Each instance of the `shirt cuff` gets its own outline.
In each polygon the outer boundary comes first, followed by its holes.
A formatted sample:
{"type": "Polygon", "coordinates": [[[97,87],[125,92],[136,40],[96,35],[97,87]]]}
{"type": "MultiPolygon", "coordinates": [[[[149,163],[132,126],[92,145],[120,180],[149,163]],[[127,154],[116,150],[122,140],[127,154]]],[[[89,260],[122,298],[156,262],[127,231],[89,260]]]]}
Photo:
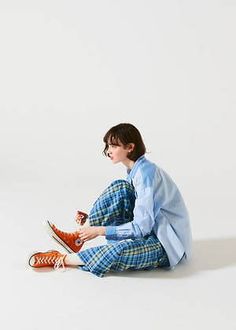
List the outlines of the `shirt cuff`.
{"type": "Polygon", "coordinates": [[[115,239],[117,239],[116,228],[115,226],[106,226],[105,233],[105,235],[106,239],[110,240],[115,239]]]}

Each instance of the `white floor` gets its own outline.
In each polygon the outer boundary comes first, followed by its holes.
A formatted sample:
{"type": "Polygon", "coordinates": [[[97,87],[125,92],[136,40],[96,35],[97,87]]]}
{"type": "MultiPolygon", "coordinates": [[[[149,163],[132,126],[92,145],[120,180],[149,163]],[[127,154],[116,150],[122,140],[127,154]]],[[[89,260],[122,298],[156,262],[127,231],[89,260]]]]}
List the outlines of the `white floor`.
{"type": "MultiPolygon", "coordinates": [[[[112,273],[103,278],[99,278],[87,272],[76,269],[69,269],[65,272],[57,271],[35,271],[28,267],[28,255],[35,250],[45,250],[58,247],[45,232],[42,224],[47,215],[57,224],[64,229],[72,230],[76,228],[76,224],[71,220],[63,223],[63,215],[59,214],[65,204],[69,207],[68,203],[60,204],[55,191],[54,199],[41,188],[24,184],[19,184],[1,192],[2,231],[1,278],[1,321],[5,330],[12,329],[24,330],[53,329],[117,329],[131,327],[135,329],[214,329],[236,329],[235,307],[236,243],[236,238],[231,235],[216,237],[194,238],[194,253],[192,262],[187,265],[183,265],[170,272],[164,270],[112,273]],[[53,200],[57,200],[58,206],[53,206],[53,200]]],[[[86,246],[103,243],[103,239],[97,239],[86,246]]]]}

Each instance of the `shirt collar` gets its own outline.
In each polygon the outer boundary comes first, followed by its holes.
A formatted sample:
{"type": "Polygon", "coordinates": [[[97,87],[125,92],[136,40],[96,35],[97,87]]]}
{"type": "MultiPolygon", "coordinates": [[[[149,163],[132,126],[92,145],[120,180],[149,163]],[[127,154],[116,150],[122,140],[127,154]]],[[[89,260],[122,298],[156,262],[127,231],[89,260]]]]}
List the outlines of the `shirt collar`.
{"type": "Polygon", "coordinates": [[[132,178],[136,172],[137,169],[139,165],[145,158],[145,156],[143,155],[139,157],[135,162],[132,168],[131,169],[127,169],[127,173],[129,178],[132,178]]]}

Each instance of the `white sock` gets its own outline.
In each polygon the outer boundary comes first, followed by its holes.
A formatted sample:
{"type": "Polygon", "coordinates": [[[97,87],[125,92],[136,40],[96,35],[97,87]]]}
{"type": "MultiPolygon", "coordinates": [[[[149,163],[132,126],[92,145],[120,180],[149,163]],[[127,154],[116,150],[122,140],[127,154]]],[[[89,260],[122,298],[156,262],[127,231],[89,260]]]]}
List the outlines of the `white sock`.
{"type": "Polygon", "coordinates": [[[70,253],[72,254],[67,254],[65,258],[65,260],[64,260],[66,265],[71,265],[75,266],[84,265],[84,263],[81,259],[77,254],[78,253],[70,253]]]}

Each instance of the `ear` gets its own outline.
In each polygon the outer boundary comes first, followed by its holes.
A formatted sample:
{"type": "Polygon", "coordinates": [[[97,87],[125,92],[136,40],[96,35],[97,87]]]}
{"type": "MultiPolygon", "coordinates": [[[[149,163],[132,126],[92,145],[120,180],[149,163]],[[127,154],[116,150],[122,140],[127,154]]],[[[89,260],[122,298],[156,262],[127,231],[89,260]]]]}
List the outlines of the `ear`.
{"type": "Polygon", "coordinates": [[[135,144],[133,143],[129,143],[127,146],[128,151],[129,153],[133,151],[135,147],[135,144]]]}

